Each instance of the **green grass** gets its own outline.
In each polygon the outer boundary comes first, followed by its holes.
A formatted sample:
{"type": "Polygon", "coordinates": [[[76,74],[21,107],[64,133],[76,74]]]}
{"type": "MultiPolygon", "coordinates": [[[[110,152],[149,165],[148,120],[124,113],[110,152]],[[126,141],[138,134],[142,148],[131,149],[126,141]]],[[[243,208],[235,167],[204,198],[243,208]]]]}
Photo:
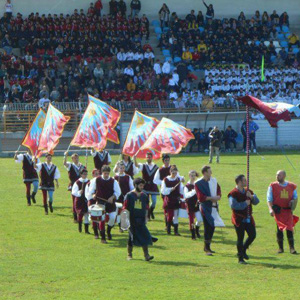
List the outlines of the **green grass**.
{"type": "MultiPolygon", "coordinates": [[[[37,194],[37,204],[31,207],[26,207],[25,188],[21,178],[21,166],[14,163],[13,159],[1,159],[0,238],[0,299],[163,299],[282,299],[298,299],[300,290],[299,286],[300,266],[299,256],[290,255],[285,240],[285,254],[276,255],[275,221],[269,216],[266,201],[266,193],[269,183],[275,179],[275,174],[278,169],[286,169],[289,180],[299,183],[299,176],[290,166],[283,155],[265,155],[265,161],[257,155],[251,157],[251,170],[250,185],[262,202],[253,210],[257,226],[257,238],[249,251],[250,259],[249,264],[244,266],[238,265],[236,254],[236,235],[230,220],[231,214],[226,195],[234,186],[234,177],[238,174],[246,172],[245,155],[222,156],[220,165],[212,164],[213,173],[221,185],[223,197],[220,203],[220,212],[227,226],[223,231],[217,228],[212,245],[216,253],[214,257],[206,257],[203,252],[203,240],[191,241],[187,220],[180,220],[181,237],[167,236],[165,232],[160,198],[156,212],[156,220],[149,223],[149,230],[160,239],[149,251],[156,258],[150,263],[144,261],[141,248],[134,248],[134,260],[127,262],[126,257],[127,233],[120,234],[117,229],[113,229],[113,240],[107,245],[100,244],[100,241],[77,231],[77,226],[72,222],[70,194],[66,189],[68,183],[66,170],[62,167],[62,157],[55,158],[54,162],[59,166],[62,176],[60,187],[55,193],[53,214],[45,216],[43,211],[41,193],[37,194]]],[[[172,159],[177,165],[181,174],[187,176],[189,169],[199,169],[207,162],[207,156],[181,156],[172,159]]],[[[297,166],[300,156],[292,154],[288,157],[297,166]]],[[[299,232],[296,232],[296,249],[300,250],[299,232]]],[[[92,159],[88,158],[91,169],[92,159]]],[[[113,163],[118,158],[114,156],[113,163]]]]}

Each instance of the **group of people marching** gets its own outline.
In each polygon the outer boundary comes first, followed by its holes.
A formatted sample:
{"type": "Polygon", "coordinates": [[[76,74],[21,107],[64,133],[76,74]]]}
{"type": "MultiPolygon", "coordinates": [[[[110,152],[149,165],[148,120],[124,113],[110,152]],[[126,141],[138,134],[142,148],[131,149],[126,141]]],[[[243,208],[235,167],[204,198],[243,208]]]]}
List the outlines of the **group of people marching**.
{"type": "MultiPolygon", "coordinates": [[[[79,157],[76,153],[71,156],[72,162],[67,161],[68,151],[65,154],[63,163],[68,172],[70,182],[68,188],[71,192],[74,223],[78,223],[78,229],[81,233],[83,223],[86,234],[90,234],[89,229],[90,218],[89,211],[95,204],[103,207],[103,213],[99,218],[91,220],[95,238],[105,244],[112,239],[112,229],[117,222],[119,229],[123,233],[120,214],[125,210],[128,214],[130,223],[127,247],[128,253],[128,260],[132,259],[133,246],[141,246],[144,252],[145,260],[150,261],[154,257],[149,255],[148,247],[158,240],[151,235],[146,226],[147,222],[156,218],[154,213],[157,203],[157,197],[161,194],[165,219],[167,235],[171,234],[173,227],[174,235],[179,236],[179,218],[183,210],[188,218],[192,239],[200,238],[200,224],[204,223],[204,253],[211,256],[215,252],[210,248],[216,226],[223,226],[224,224],[218,213],[218,203],[221,198],[221,189],[216,179],[212,177],[212,171],[210,166],[204,166],[201,170],[202,176],[199,180],[199,173],[193,170],[189,172],[189,180],[186,184],[184,177],[180,176],[177,166],[170,164],[170,156],[166,154],[162,157],[163,165],[159,168],[153,161],[153,153],[147,152],[145,163],[137,163],[136,157],[131,158],[123,154],[121,159],[115,166],[113,170],[115,176],[111,178],[111,155],[106,151],[97,152],[92,150],[91,154],[93,157],[95,168],[92,172],[92,179],[88,180],[88,171],[84,165],[79,162],[79,157]],[[142,172],[142,178],[133,179],[138,172],[142,172]]],[[[256,237],[256,230],[252,210],[253,205],[258,205],[259,199],[253,191],[247,189],[247,180],[244,175],[240,175],[235,178],[236,187],[227,195],[232,211],[232,222],[236,230],[237,240],[238,262],[242,264],[248,259],[247,250],[256,237]],[[245,231],[248,237],[244,243],[245,231]]],[[[287,230],[287,236],[290,248],[290,253],[295,254],[293,229],[299,218],[293,215],[297,202],[297,194],[296,185],[285,180],[286,176],[285,171],[278,171],[276,179],[269,187],[267,195],[268,207],[277,224],[277,239],[279,247],[278,253],[283,253],[283,231],[287,230]]],[[[35,197],[39,187],[42,191],[45,214],[48,215],[48,209],[53,213],[53,195],[55,187],[59,188],[60,173],[58,167],[52,164],[52,154],[46,154],[46,161],[42,163],[28,153],[22,154],[16,152],[14,158],[16,162],[23,164],[23,177],[26,188],[26,194],[27,204],[36,203],[35,197]],[[34,187],[31,194],[31,183],[34,187]],[[38,172],[41,178],[39,183],[38,172]]]]}

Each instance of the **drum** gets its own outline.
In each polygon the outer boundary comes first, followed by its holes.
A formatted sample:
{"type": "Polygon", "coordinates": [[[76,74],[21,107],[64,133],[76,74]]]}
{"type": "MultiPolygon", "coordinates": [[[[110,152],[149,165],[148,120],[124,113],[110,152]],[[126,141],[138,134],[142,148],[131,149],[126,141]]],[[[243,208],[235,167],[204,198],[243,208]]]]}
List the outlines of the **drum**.
{"type": "Polygon", "coordinates": [[[180,205],[178,217],[181,218],[188,218],[188,213],[186,207],[186,203],[184,201],[180,201],[180,205]]]}
{"type": "Polygon", "coordinates": [[[98,222],[102,221],[102,216],[105,216],[105,206],[101,205],[94,204],[89,207],[90,219],[90,220],[94,222],[98,222]]]}
{"type": "Polygon", "coordinates": [[[121,223],[120,221],[121,225],[121,229],[124,230],[128,230],[130,227],[130,220],[129,216],[130,214],[128,210],[122,210],[121,214],[120,215],[121,223]]]}

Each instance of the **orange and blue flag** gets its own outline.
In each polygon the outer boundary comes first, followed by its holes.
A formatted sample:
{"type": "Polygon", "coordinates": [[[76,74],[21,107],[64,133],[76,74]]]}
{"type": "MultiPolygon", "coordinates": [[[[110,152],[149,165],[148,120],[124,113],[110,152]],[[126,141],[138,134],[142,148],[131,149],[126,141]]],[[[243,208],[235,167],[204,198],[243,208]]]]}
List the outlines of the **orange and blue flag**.
{"type": "MultiPolygon", "coordinates": [[[[88,106],[83,116],[75,134],[71,142],[71,145],[76,146],[83,148],[92,148],[100,151],[106,147],[109,129],[107,125],[103,123],[101,107],[91,100],[88,105],[88,106]]],[[[116,135],[117,141],[119,136],[116,135]]]]}
{"type": "Polygon", "coordinates": [[[179,154],[183,147],[186,147],[190,140],[195,138],[190,129],[188,129],[181,125],[167,118],[162,118],[162,119],[144,144],[141,148],[141,150],[146,149],[151,149],[162,154],[164,153],[175,154],[179,154]]]}
{"type": "Polygon", "coordinates": [[[62,135],[64,128],[64,127],[71,117],[67,116],[66,116],[50,104],[49,104],[47,113],[43,129],[42,131],[38,149],[44,151],[44,152],[53,153],[53,151],[59,142],[59,140],[62,135]]]}
{"type": "Polygon", "coordinates": [[[141,150],[140,149],[144,144],[158,124],[160,124],[158,120],[152,117],[143,114],[135,110],[135,113],[132,119],[126,140],[124,144],[122,153],[132,157],[135,155],[139,158],[145,158],[148,151],[152,152],[155,159],[158,159],[161,154],[151,149],[147,149],[141,150]]]}
{"type": "Polygon", "coordinates": [[[94,103],[98,106],[97,113],[97,117],[99,118],[99,122],[101,122],[102,126],[106,126],[108,130],[107,136],[106,138],[111,141],[117,144],[119,144],[119,140],[117,132],[115,131],[115,127],[116,127],[121,117],[121,113],[117,110],[111,106],[97,98],[93,96],[89,95],[89,101],[94,103]]]}
{"type": "Polygon", "coordinates": [[[41,156],[42,152],[38,150],[40,138],[44,126],[46,115],[45,113],[41,108],[35,117],[31,125],[22,142],[22,145],[30,149],[32,155],[37,157],[41,156]]]}

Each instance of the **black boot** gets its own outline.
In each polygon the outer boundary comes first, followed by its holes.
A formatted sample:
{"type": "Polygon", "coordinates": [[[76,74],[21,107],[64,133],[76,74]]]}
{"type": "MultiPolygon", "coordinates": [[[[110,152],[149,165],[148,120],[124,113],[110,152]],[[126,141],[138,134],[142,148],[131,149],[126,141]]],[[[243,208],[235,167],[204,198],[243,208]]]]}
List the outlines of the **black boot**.
{"type": "Polygon", "coordinates": [[[132,254],[133,246],[131,246],[127,245],[127,252],[128,250],[127,260],[132,260],[133,259],[132,254]]]}
{"type": "Polygon", "coordinates": [[[171,223],[169,222],[167,222],[167,234],[170,235],[171,233],[171,223]]]}
{"type": "Polygon", "coordinates": [[[196,240],[195,228],[191,228],[193,229],[190,229],[192,236],[192,240],[196,240]]]}
{"type": "Polygon", "coordinates": [[[277,241],[279,248],[277,252],[279,254],[284,253],[283,240],[282,239],[280,240],[278,239],[277,241]]]}
{"type": "Polygon", "coordinates": [[[90,234],[89,229],[89,224],[84,224],[85,230],[85,234],[90,234]]]}
{"type": "Polygon", "coordinates": [[[50,212],[53,213],[53,209],[52,202],[49,202],[49,204],[50,212]]]}
{"type": "Polygon", "coordinates": [[[109,225],[107,225],[107,234],[108,240],[112,240],[111,230],[113,227],[109,225]]]}
{"type": "Polygon", "coordinates": [[[152,219],[155,219],[154,213],[154,209],[156,208],[152,207],[150,209],[150,215],[152,219]]]}
{"type": "Polygon", "coordinates": [[[149,208],[147,212],[147,220],[150,221],[151,221],[151,216],[150,215],[151,213],[150,212],[151,208],[149,208]]]}
{"type": "Polygon", "coordinates": [[[46,204],[44,205],[45,215],[48,215],[48,205],[46,204]]]}
{"type": "Polygon", "coordinates": [[[290,253],[293,254],[297,254],[297,252],[294,247],[294,238],[289,238],[288,240],[290,249],[290,253]]]}
{"type": "Polygon", "coordinates": [[[214,255],[211,253],[213,253],[210,248],[210,240],[205,240],[204,243],[204,253],[205,251],[206,255],[210,256],[214,255]]]}
{"type": "Polygon", "coordinates": [[[247,264],[247,262],[245,262],[244,257],[244,255],[242,254],[238,256],[240,257],[239,258],[238,263],[241,264],[247,264]]]}
{"type": "Polygon", "coordinates": [[[82,221],[79,221],[78,224],[78,230],[81,234],[82,230],[82,221]]]}
{"type": "Polygon", "coordinates": [[[74,223],[77,223],[77,213],[73,212],[73,217],[74,223]]]}
{"type": "Polygon", "coordinates": [[[107,244],[105,232],[105,230],[101,230],[100,232],[101,238],[101,243],[106,244],[107,244]]]}
{"type": "Polygon", "coordinates": [[[32,201],[35,205],[36,201],[35,197],[36,193],[34,191],[31,196],[32,201]]]}
{"type": "Polygon", "coordinates": [[[27,206],[31,206],[31,197],[30,196],[26,196],[27,200],[27,206]]]}
{"type": "Polygon", "coordinates": [[[197,238],[200,238],[201,237],[200,232],[200,226],[196,226],[196,234],[197,238]]]}
{"type": "Polygon", "coordinates": [[[118,224],[119,228],[119,232],[122,233],[124,232],[121,227],[121,223],[118,224]]]}
{"type": "Polygon", "coordinates": [[[143,247],[144,256],[146,261],[149,261],[153,259],[154,257],[155,256],[150,256],[148,250],[148,246],[143,246],[142,249],[143,247]]]}
{"type": "Polygon", "coordinates": [[[97,227],[93,227],[94,235],[95,239],[99,239],[98,227],[97,229],[97,227]]]}
{"type": "Polygon", "coordinates": [[[180,236],[179,232],[178,231],[178,224],[174,224],[174,232],[175,236],[180,236]]]}

